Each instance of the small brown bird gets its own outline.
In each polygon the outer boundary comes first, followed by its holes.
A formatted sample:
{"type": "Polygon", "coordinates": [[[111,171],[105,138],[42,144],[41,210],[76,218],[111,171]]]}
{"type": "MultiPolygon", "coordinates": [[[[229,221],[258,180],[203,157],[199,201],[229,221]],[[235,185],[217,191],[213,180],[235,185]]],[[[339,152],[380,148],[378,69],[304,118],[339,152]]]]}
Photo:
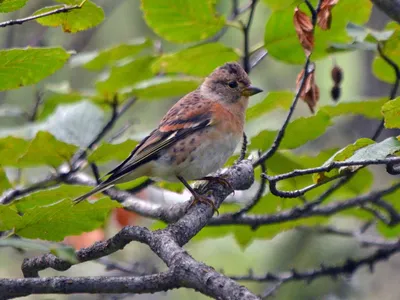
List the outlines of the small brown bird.
{"type": "Polygon", "coordinates": [[[186,180],[216,180],[222,184],[228,184],[223,178],[206,176],[220,169],[233,153],[241,139],[243,134],[245,118],[245,111],[248,105],[249,96],[262,92],[260,88],[252,87],[248,75],[238,63],[227,63],[212,72],[204,81],[199,88],[180,99],[167,113],[160,122],[159,126],[140,142],[127,159],[106,175],[111,175],[91,191],[77,198],[73,202],[78,203],[93,194],[103,191],[116,184],[130,181],[143,176],[147,176],[156,180],[181,181],[192,194],[194,198],[192,205],[198,201],[208,203],[214,207],[213,201],[201,195],[192,189],[186,180]]]}

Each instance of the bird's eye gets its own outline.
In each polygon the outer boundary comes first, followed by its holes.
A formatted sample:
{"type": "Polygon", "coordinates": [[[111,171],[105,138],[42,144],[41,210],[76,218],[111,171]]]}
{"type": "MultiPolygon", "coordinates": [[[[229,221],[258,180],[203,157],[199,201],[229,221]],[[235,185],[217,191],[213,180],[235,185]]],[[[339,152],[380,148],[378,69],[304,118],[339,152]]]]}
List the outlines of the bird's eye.
{"type": "Polygon", "coordinates": [[[232,81],[228,83],[229,87],[234,88],[236,88],[238,85],[237,81],[232,81]]]}

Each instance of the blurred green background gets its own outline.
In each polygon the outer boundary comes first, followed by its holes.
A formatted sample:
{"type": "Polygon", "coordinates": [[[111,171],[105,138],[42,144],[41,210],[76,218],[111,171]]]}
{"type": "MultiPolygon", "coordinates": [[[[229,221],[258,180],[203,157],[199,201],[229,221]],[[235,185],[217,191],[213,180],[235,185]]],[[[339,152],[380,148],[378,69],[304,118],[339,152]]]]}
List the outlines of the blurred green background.
{"type": "MultiPolygon", "coordinates": [[[[316,267],[322,262],[326,264],[343,262],[347,258],[368,253],[368,249],[360,248],[357,243],[346,238],[317,235],[309,232],[294,230],[279,235],[271,240],[255,240],[246,249],[240,248],[232,236],[192,242],[185,247],[195,258],[229,274],[246,274],[250,268],[256,273],[287,271],[294,267],[299,270],[316,267]]],[[[65,49],[80,52],[100,49],[141,37],[159,39],[145,23],[139,0],[96,0],[97,4],[103,7],[106,13],[106,20],[94,29],[72,35],[65,33],[60,29],[44,27],[34,22],[0,29],[0,42],[3,48],[62,45],[65,49]]],[[[346,299],[400,299],[397,275],[400,270],[400,256],[396,255],[385,263],[379,263],[372,275],[365,267],[349,278],[339,278],[335,281],[329,278],[314,281],[310,285],[303,282],[285,284],[279,288],[274,299],[323,299],[327,300],[346,299]]],[[[358,51],[334,56],[344,71],[341,102],[359,98],[388,95],[390,87],[374,78],[371,73],[372,54],[358,51]]],[[[74,88],[83,89],[92,88],[97,75],[81,69],[66,67],[38,85],[0,93],[0,108],[15,107],[28,111],[32,108],[37,92],[41,92],[46,84],[69,81],[74,88]]],[[[345,146],[360,137],[369,136],[378,123],[359,117],[347,117],[342,119],[322,137],[306,145],[301,151],[316,151],[323,148],[345,146]]],[[[253,83],[267,91],[288,89],[294,91],[296,77],[301,67],[282,63],[267,56],[251,73],[253,83]]],[[[128,121],[134,124],[125,135],[136,139],[143,136],[154,127],[162,116],[177,99],[167,99],[160,101],[138,103],[117,123],[116,130],[128,121]]],[[[183,289],[154,295],[84,296],[31,296],[27,299],[197,299],[208,298],[195,292],[183,289]]],[[[20,266],[24,257],[30,257],[40,253],[20,253],[10,248],[0,248],[0,277],[21,277],[20,266]]],[[[159,260],[144,247],[132,244],[111,258],[129,264],[143,261],[148,265],[164,269],[159,260]]],[[[331,103],[330,94],[332,57],[317,62],[316,76],[321,92],[320,105],[331,103]]],[[[119,274],[115,271],[107,273],[103,265],[91,262],[76,266],[65,272],[43,271],[41,276],[81,276],[119,274]]],[[[257,7],[251,32],[251,45],[262,43],[264,38],[265,22],[271,12],[261,2],[257,7]]],[[[280,127],[284,115],[283,111],[278,111],[273,115],[269,115],[260,122],[250,124],[246,131],[256,131],[265,128],[275,129],[280,127]]],[[[26,16],[53,2],[42,0],[29,1],[23,9],[13,13],[0,15],[2,21],[26,16]]],[[[242,48],[243,37],[237,30],[230,28],[220,41],[232,47],[242,48]]],[[[9,113],[4,113],[0,120],[0,130],[17,127],[24,123],[20,117],[10,117],[9,113]]],[[[374,9],[368,25],[373,28],[382,29],[388,20],[386,16],[374,9]]],[[[343,228],[355,228],[361,224],[351,219],[335,218],[332,223],[343,228]]],[[[229,15],[231,0],[220,0],[217,9],[225,15],[229,15]]],[[[375,170],[376,187],[388,180],[383,172],[375,170]]],[[[35,181],[42,173],[36,169],[32,174],[25,174],[25,182],[35,181]]],[[[297,116],[309,114],[307,106],[301,101],[296,112],[297,116]]],[[[261,293],[270,284],[248,284],[252,290],[261,293]]],[[[177,45],[162,41],[162,49],[167,52],[178,49],[177,45]]],[[[118,229],[111,220],[107,227],[107,234],[112,234],[118,229]]],[[[259,101],[265,96],[257,96],[253,101],[259,101]]]]}

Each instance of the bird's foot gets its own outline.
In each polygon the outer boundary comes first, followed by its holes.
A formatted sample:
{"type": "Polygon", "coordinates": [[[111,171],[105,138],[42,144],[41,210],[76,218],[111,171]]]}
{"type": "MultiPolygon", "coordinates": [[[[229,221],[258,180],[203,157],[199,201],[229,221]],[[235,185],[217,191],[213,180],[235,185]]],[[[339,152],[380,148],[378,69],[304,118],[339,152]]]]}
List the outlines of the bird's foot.
{"type": "Polygon", "coordinates": [[[220,176],[219,177],[215,176],[207,176],[200,179],[203,180],[207,180],[209,182],[215,182],[221,185],[226,188],[230,189],[233,194],[235,193],[235,191],[231,184],[224,178],[220,176]]]}
{"type": "Polygon", "coordinates": [[[193,200],[189,207],[189,208],[191,207],[197,203],[204,203],[211,206],[215,212],[219,215],[219,212],[216,206],[215,205],[213,200],[204,195],[201,195],[197,193],[193,193],[193,200]]]}

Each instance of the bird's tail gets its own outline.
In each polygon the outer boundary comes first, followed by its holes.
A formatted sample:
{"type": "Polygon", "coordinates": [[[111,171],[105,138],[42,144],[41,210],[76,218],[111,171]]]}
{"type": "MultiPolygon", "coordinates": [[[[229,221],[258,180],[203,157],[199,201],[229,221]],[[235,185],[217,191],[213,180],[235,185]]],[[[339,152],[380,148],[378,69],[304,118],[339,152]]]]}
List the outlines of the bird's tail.
{"type": "Polygon", "coordinates": [[[115,185],[113,180],[112,182],[100,184],[90,191],[74,199],[73,202],[75,205],[79,203],[92,195],[96,194],[97,193],[102,192],[115,185]]]}

